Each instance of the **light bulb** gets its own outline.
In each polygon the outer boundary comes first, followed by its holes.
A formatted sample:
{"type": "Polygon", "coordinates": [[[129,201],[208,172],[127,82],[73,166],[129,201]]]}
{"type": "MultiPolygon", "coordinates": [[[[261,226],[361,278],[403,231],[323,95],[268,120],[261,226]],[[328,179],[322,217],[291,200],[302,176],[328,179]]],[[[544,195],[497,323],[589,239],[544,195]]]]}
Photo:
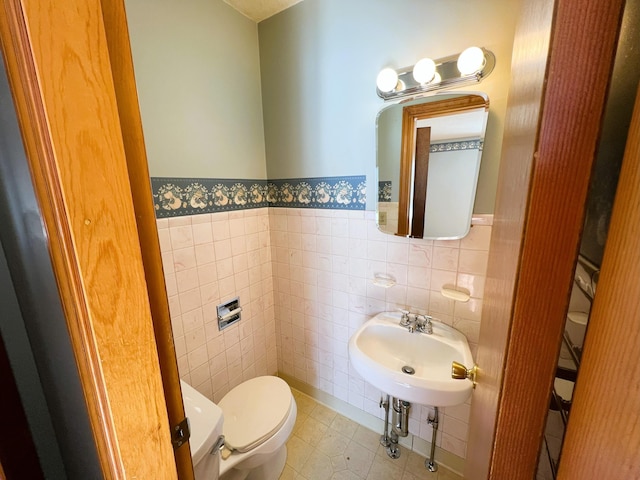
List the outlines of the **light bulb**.
{"type": "Polygon", "coordinates": [[[413,77],[415,81],[421,84],[425,84],[431,82],[434,78],[436,70],[436,66],[434,61],[428,58],[423,58],[416,63],[413,69],[413,77]]]}
{"type": "Polygon", "coordinates": [[[394,69],[390,68],[385,68],[380,71],[377,77],[376,82],[377,86],[380,91],[385,93],[393,91],[396,87],[398,83],[398,74],[394,69]]]}
{"type": "Polygon", "coordinates": [[[484,53],[482,49],[478,47],[469,47],[460,54],[457,61],[457,67],[461,74],[462,75],[467,75],[472,74],[480,70],[484,66],[485,60],[484,53]]]}

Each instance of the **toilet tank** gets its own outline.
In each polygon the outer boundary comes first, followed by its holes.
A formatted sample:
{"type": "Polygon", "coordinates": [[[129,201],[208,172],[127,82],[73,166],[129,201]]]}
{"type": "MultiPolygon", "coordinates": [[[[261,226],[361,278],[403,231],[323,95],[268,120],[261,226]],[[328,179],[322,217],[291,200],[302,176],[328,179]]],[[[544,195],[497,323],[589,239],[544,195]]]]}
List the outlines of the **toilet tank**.
{"type": "Polygon", "coordinates": [[[181,380],[182,393],[185,413],[189,420],[190,430],[190,438],[189,442],[196,480],[217,480],[219,475],[219,467],[220,455],[218,451],[211,454],[212,448],[222,434],[223,424],[223,418],[222,411],[219,407],[188,384],[181,380]]]}

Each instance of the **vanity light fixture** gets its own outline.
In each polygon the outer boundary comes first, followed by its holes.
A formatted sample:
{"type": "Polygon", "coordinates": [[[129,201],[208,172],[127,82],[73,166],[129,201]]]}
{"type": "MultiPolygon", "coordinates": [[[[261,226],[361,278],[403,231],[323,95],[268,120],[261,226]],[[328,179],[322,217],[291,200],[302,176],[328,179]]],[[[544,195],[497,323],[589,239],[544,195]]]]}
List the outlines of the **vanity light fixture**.
{"type": "Polygon", "coordinates": [[[379,72],[376,81],[377,87],[380,91],[385,93],[395,91],[398,87],[398,74],[394,69],[390,68],[385,68],[379,72]]]}
{"type": "Polygon", "coordinates": [[[459,56],[457,62],[457,67],[461,75],[469,75],[481,70],[485,63],[485,55],[482,49],[476,46],[465,49],[459,56]]]}
{"type": "Polygon", "coordinates": [[[426,84],[432,82],[434,79],[436,71],[436,64],[432,59],[428,58],[423,58],[416,63],[414,67],[412,72],[414,80],[420,84],[426,84]]]}
{"type": "Polygon", "coordinates": [[[395,70],[391,68],[384,68],[378,75],[376,83],[378,96],[386,100],[428,92],[451,87],[456,87],[480,82],[492,72],[495,66],[495,56],[491,51],[478,47],[469,47],[459,54],[436,60],[425,58],[418,61],[414,66],[395,70]]]}

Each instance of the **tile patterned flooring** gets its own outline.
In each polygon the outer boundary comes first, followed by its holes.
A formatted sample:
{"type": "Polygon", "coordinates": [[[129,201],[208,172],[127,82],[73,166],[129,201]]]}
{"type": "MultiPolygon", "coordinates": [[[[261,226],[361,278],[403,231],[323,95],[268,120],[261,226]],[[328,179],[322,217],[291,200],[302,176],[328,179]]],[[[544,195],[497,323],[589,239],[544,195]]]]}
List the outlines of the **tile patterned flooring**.
{"type": "Polygon", "coordinates": [[[385,450],[379,443],[380,433],[372,431],[341,415],[304,394],[292,389],[298,408],[297,418],[293,433],[287,444],[287,463],[279,480],[463,480],[460,476],[440,466],[437,472],[431,473],[424,466],[425,458],[403,447],[400,458],[395,460],[388,457],[385,450]]]}

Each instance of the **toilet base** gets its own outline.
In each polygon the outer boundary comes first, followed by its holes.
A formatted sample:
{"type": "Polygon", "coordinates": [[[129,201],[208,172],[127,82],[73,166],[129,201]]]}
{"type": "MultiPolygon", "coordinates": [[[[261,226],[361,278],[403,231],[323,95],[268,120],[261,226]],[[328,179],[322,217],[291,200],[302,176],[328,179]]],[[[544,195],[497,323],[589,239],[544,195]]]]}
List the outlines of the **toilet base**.
{"type": "MultiPolygon", "coordinates": [[[[268,460],[258,465],[248,465],[241,463],[239,467],[245,466],[249,468],[244,469],[238,468],[232,468],[220,476],[220,480],[278,480],[285,466],[287,457],[287,452],[286,445],[284,445],[272,454],[268,460]]],[[[249,463],[254,463],[258,458],[253,457],[249,459],[249,463]]]]}

